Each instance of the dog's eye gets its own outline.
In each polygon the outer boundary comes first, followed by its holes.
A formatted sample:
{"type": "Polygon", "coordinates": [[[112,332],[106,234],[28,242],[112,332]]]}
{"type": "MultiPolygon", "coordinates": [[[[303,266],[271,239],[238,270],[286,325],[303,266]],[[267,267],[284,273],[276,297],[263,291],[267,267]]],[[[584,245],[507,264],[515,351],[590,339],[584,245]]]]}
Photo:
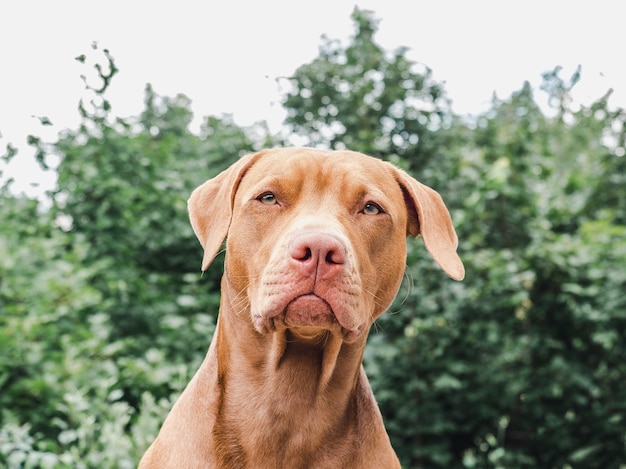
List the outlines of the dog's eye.
{"type": "Polygon", "coordinates": [[[383,212],[380,206],[372,202],[368,202],[364,207],[361,212],[366,215],[377,215],[383,212]]]}
{"type": "Polygon", "coordinates": [[[268,205],[272,205],[277,204],[277,200],[274,194],[270,192],[260,195],[257,199],[262,203],[268,205]]]}

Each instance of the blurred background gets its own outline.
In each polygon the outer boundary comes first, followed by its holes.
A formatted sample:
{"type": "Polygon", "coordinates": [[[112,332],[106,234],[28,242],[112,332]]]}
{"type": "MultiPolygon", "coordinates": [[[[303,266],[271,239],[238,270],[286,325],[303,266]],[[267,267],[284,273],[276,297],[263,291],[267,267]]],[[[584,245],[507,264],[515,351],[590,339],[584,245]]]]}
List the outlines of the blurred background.
{"type": "Polygon", "coordinates": [[[311,4],[281,1],[202,6],[195,2],[23,2],[4,8],[0,49],[0,468],[132,468],[155,435],[166,413],[205,355],[214,328],[219,299],[220,258],[200,277],[201,250],[187,219],[186,200],[192,189],[247,153],[269,146],[298,145],[357,150],[391,161],[441,193],[451,212],[468,276],[462,283],[449,280],[427,255],[420,240],[408,240],[407,274],[396,302],[372,329],[364,363],[394,446],[405,468],[626,468],[626,140],[626,68],[621,60],[621,18],[617,2],[463,2],[322,1],[311,4]]]}

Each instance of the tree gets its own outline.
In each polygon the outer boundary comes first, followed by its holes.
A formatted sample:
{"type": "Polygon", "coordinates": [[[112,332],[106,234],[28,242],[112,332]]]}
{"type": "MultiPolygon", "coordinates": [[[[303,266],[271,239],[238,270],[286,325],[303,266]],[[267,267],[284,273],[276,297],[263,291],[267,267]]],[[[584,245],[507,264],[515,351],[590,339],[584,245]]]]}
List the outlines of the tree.
{"type": "Polygon", "coordinates": [[[288,81],[288,90],[283,103],[289,114],[285,123],[297,133],[306,137],[311,145],[319,145],[337,149],[347,148],[379,157],[396,156],[396,160],[412,165],[424,165],[428,159],[437,157],[440,146],[439,134],[431,131],[449,124],[450,110],[442,86],[432,79],[431,70],[424,66],[417,72],[416,65],[405,57],[406,49],[401,48],[392,53],[385,52],[373,39],[378,25],[371,12],[356,8],[352,15],[356,30],[350,44],[344,48],[339,42],[325,38],[317,58],[310,63],[300,66],[288,81]]]}

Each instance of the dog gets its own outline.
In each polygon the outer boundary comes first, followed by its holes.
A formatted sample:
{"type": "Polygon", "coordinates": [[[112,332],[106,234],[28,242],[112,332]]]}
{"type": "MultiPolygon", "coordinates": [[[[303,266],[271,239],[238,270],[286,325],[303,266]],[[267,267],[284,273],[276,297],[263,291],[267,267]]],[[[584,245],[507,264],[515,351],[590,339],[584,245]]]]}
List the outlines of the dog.
{"type": "Polygon", "coordinates": [[[421,236],[429,253],[449,277],[461,281],[465,270],[457,252],[457,236],[447,209],[439,194],[388,162],[351,151],[324,151],[308,148],[276,148],[248,155],[193,191],[188,203],[191,224],[204,250],[202,268],[204,272],[227,239],[218,323],[205,360],[169,413],[157,437],[142,458],[138,468],[272,468],[400,468],[385,427],[362,365],[363,354],[371,324],[390,306],[399,289],[405,270],[407,236],[421,236]]]}

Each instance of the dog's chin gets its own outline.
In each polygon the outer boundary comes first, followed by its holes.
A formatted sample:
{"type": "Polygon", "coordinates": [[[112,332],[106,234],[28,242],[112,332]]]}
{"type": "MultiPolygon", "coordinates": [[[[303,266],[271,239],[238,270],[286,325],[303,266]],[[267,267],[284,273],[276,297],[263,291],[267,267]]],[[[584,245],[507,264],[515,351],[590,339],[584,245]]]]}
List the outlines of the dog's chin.
{"type": "Polygon", "coordinates": [[[354,342],[362,335],[366,327],[360,326],[350,329],[343,326],[338,320],[329,303],[319,296],[312,294],[306,294],[290,300],[282,311],[270,315],[259,313],[252,315],[254,328],[260,333],[267,333],[278,332],[287,330],[292,337],[308,342],[324,342],[331,334],[346,342],[354,342]]]}
{"type": "Polygon", "coordinates": [[[287,341],[297,341],[299,342],[313,345],[324,346],[332,332],[330,330],[316,327],[298,327],[288,327],[286,330],[286,337],[287,341]]]}
{"type": "Polygon", "coordinates": [[[296,298],[289,303],[285,309],[283,317],[284,325],[291,331],[294,336],[306,341],[318,341],[327,339],[329,333],[340,337],[344,340],[350,342],[357,339],[361,332],[361,328],[351,331],[344,328],[337,319],[330,305],[322,298],[313,294],[308,294],[296,298]]]}
{"type": "Polygon", "coordinates": [[[308,294],[295,298],[290,302],[285,309],[284,318],[285,325],[289,327],[294,327],[306,329],[329,329],[338,324],[331,307],[324,299],[312,294],[308,294]]]}

